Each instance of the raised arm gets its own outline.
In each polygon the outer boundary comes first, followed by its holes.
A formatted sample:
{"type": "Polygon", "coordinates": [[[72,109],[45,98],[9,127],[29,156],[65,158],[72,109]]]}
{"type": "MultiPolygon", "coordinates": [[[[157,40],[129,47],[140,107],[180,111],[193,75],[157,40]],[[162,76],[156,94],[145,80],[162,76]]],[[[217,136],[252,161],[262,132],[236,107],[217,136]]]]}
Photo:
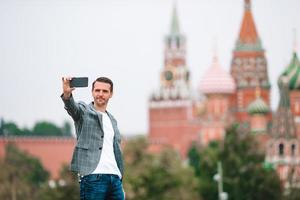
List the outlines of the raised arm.
{"type": "Polygon", "coordinates": [[[65,108],[70,116],[76,121],[80,119],[80,114],[81,116],[82,111],[80,108],[79,104],[75,102],[72,96],[72,91],[76,89],[75,88],[71,88],[70,85],[70,80],[73,78],[69,77],[63,77],[62,79],[63,93],[61,96],[62,99],[64,103],[65,107],[65,108]]]}

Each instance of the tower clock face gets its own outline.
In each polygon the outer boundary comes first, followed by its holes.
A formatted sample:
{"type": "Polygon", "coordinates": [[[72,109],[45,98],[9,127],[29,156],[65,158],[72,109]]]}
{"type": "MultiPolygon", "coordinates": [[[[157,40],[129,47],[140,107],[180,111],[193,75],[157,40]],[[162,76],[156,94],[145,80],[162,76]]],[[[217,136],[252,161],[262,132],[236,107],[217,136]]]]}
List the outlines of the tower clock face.
{"type": "Polygon", "coordinates": [[[169,81],[173,79],[173,73],[170,71],[168,70],[164,72],[165,79],[169,81]]]}

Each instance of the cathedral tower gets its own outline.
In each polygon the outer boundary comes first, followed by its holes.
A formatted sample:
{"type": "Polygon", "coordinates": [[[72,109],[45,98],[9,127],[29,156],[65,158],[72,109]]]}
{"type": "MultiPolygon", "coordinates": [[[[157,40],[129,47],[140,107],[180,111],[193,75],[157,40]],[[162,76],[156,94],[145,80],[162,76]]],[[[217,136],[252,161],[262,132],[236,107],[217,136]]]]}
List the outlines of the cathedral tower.
{"type": "Polygon", "coordinates": [[[295,35],[294,48],[291,60],[289,64],[284,71],[281,76],[283,76],[287,77],[290,99],[290,104],[291,110],[293,114],[297,129],[297,134],[299,138],[300,136],[300,62],[297,53],[296,37],[295,35]]]}
{"type": "MultiPolygon", "coordinates": [[[[270,107],[270,84],[268,76],[267,66],[267,62],[264,51],[255,24],[252,14],[251,7],[251,0],[244,0],[244,14],[240,29],[239,36],[236,42],[235,47],[233,51],[233,56],[231,66],[231,73],[235,80],[237,88],[235,99],[236,103],[236,107],[235,108],[237,120],[241,123],[241,128],[244,130],[250,130],[250,117],[248,114],[247,109],[250,103],[256,99],[256,91],[257,83],[261,93],[261,97],[270,107]]],[[[269,122],[271,119],[271,115],[269,115],[269,122]]]]}
{"type": "Polygon", "coordinates": [[[285,188],[293,187],[300,182],[300,170],[299,149],[300,147],[299,138],[297,137],[295,124],[293,115],[290,108],[289,90],[289,86],[288,77],[284,75],[279,77],[278,84],[280,92],[280,100],[278,108],[273,118],[273,123],[272,130],[270,134],[270,140],[268,141],[266,155],[266,162],[272,164],[277,171],[282,182],[285,188]]]}

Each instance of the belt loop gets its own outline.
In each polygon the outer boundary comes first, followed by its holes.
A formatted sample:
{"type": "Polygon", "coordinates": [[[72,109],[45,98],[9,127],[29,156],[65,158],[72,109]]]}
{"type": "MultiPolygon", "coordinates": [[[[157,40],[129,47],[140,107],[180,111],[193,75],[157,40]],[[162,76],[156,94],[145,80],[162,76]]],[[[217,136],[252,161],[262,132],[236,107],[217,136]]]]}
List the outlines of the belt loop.
{"type": "Polygon", "coordinates": [[[80,183],[83,177],[83,176],[78,173],[77,175],[78,179],[79,184],[80,183]]]}

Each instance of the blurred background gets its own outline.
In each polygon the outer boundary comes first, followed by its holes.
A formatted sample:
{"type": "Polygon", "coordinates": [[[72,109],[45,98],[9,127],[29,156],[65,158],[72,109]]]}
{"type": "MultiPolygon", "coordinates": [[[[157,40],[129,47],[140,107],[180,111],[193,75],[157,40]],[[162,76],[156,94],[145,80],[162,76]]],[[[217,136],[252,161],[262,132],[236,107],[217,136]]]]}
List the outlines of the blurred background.
{"type": "MultiPolygon", "coordinates": [[[[298,58],[300,4],[299,0],[263,0],[228,0],[224,1],[190,0],[87,0],[38,1],[2,0],[0,4],[0,80],[1,98],[0,151],[2,171],[0,175],[1,188],[0,199],[79,199],[77,179],[68,172],[68,166],[76,140],[74,136],[73,122],[64,109],[60,96],[62,91],[61,76],[88,76],[90,83],[100,76],[109,76],[114,82],[114,95],[109,104],[108,110],[115,116],[123,136],[123,146],[126,169],[124,183],[127,199],[299,199],[299,172],[300,156],[299,135],[300,109],[299,80],[300,66],[298,58]],[[276,86],[278,82],[283,83],[281,87],[276,86]]],[[[74,95],[76,100],[91,102],[91,87],[75,89],[74,95]]]]}

